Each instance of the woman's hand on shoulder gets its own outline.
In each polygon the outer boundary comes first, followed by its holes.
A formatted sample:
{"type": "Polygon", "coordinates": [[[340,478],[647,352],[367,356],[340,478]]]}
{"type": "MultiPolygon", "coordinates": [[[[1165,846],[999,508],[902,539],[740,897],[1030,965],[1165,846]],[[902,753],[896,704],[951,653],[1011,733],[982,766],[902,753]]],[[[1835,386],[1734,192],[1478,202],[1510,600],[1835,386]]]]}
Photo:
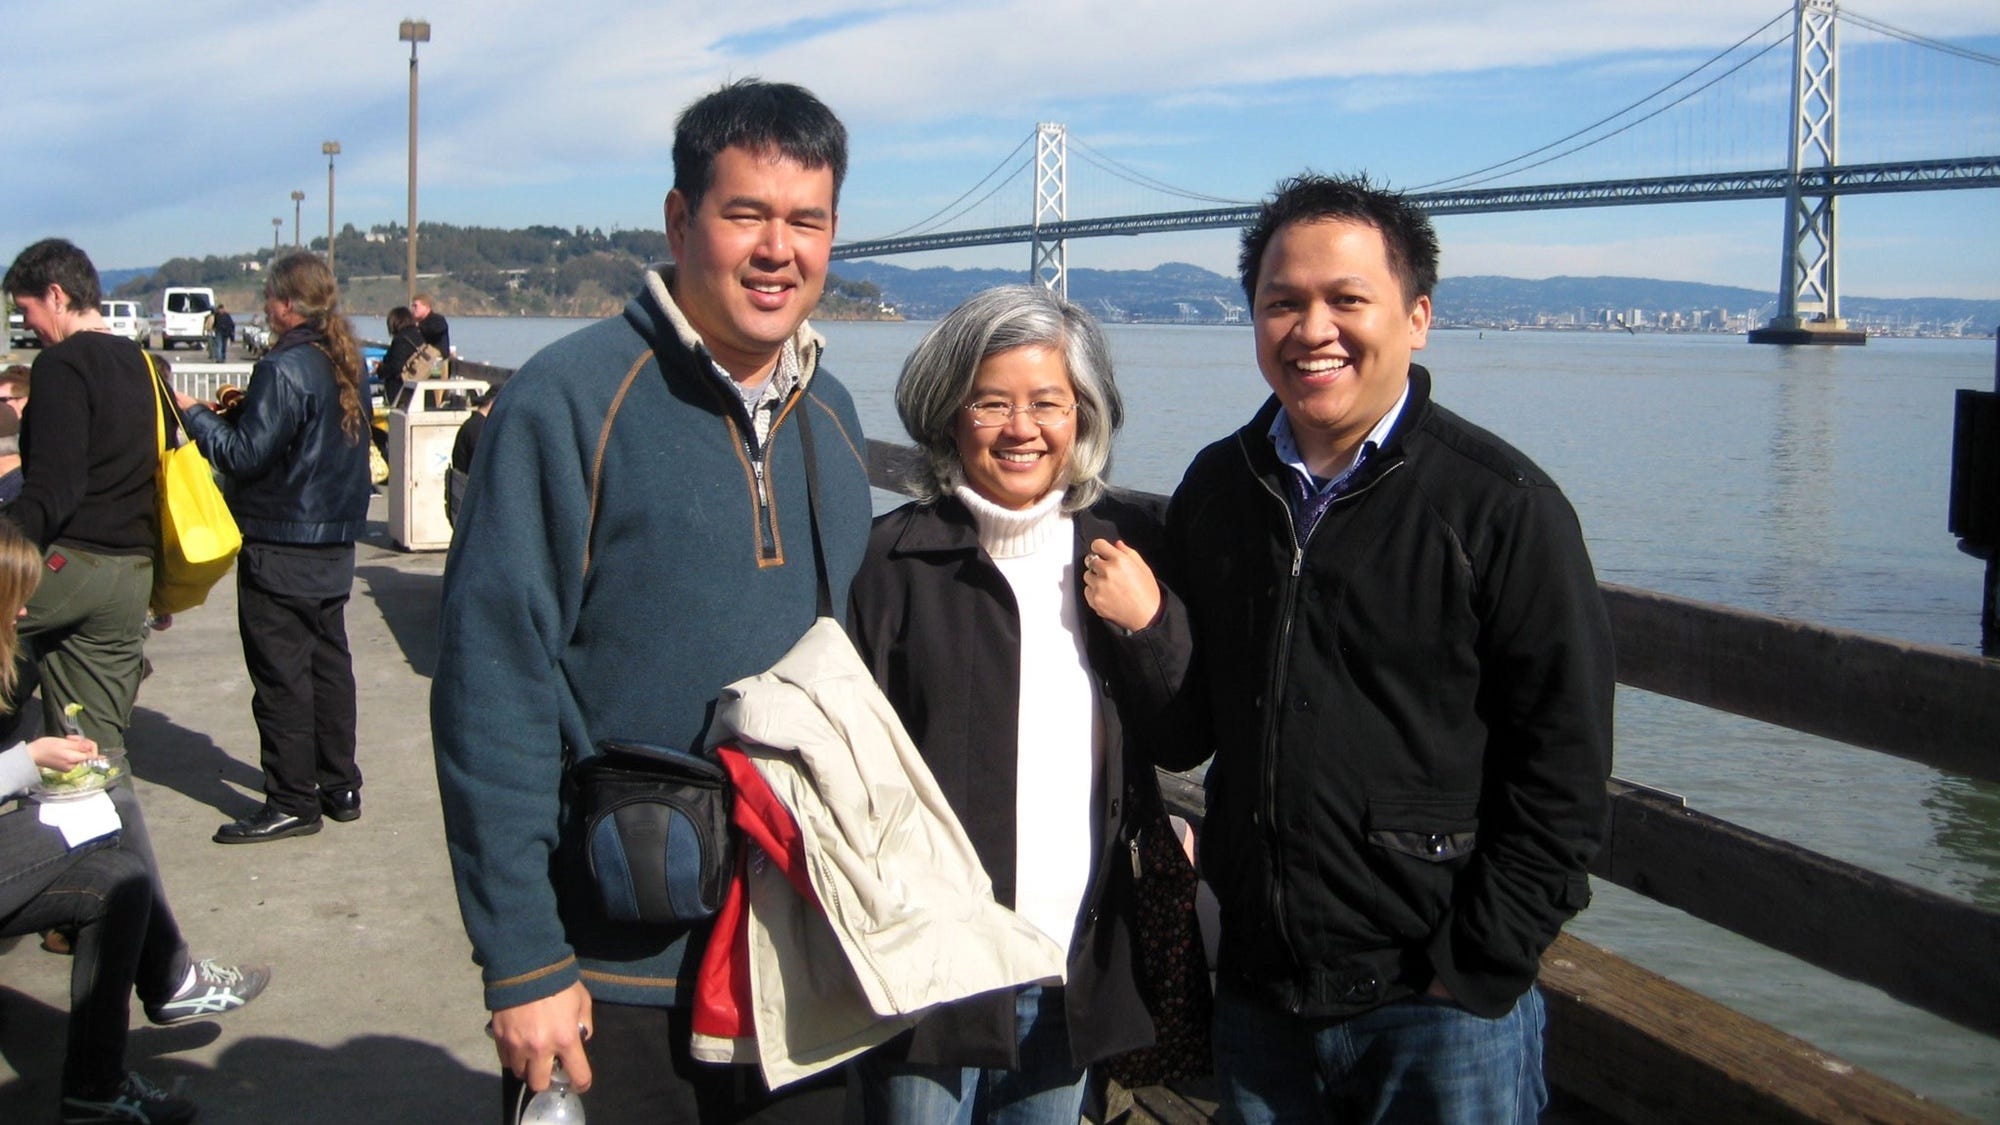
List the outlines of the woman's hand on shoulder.
{"type": "Polygon", "coordinates": [[[1149,626],[1157,619],[1163,601],[1159,584],[1151,568],[1140,554],[1123,542],[1097,539],[1090,544],[1084,563],[1082,578],[1086,603],[1104,620],[1129,632],[1136,632],[1149,626]]]}
{"type": "Polygon", "coordinates": [[[28,744],[28,754],[38,767],[61,772],[97,757],[99,748],[93,740],[80,736],[50,736],[36,739],[28,744]]]}

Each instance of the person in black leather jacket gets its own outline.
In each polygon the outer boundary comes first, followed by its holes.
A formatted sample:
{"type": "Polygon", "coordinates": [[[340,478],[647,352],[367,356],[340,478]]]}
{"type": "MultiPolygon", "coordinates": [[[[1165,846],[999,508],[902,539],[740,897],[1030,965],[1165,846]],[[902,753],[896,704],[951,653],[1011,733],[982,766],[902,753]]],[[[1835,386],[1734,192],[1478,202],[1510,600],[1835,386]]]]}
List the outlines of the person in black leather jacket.
{"type": "Polygon", "coordinates": [[[354,571],[354,542],[365,530],[369,496],[369,407],[362,393],[359,349],[338,303],[337,288],[322,258],[298,252],[274,262],[266,287],[265,312],[279,339],[254,369],[243,402],[227,419],[181,395],[191,437],[225,478],[224,491],[245,540],[237,565],[240,633],[253,690],[267,803],[254,814],[218,829],[217,843],[249,843],[318,832],[323,814],[344,822],[359,817],[361,776],[355,762],[356,694],[343,617],[354,571]]]}

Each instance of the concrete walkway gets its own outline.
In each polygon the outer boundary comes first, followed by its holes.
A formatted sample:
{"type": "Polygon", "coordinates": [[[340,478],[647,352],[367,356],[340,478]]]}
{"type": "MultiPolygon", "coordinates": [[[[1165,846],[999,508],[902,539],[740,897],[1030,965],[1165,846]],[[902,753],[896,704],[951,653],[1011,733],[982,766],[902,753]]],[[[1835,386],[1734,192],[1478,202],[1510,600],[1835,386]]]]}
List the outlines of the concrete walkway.
{"type": "MultiPolygon", "coordinates": [[[[147,644],[155,671],[142,688],[128,739],[131,761],[174,911],[196,955],[269,963],[275,976],[265,996],[237,1013],[166,1029],[148,1026],[136,1003],[127,1063],[163,1084],[179,1083],[201,1105],[203,1125],[492,1122],[498,1096],[496,1059],[484,1033],[478,976],[460,925],[443,844],[429,737],[428,702],[443,554],[405,554],[390,547],[377,496],[370,538],[358,547],[356,587],[346,615],[358,686],[365,815],[350,824],[327,823],[318,835],[255,845],[220,846],[209,840],[216,827],[262,803],[257,741],[237,633],[233,579],[147,644]]],[[[70,963],[26,938],[0,941],[0,1124],[54,1122],[70,963]]]]}

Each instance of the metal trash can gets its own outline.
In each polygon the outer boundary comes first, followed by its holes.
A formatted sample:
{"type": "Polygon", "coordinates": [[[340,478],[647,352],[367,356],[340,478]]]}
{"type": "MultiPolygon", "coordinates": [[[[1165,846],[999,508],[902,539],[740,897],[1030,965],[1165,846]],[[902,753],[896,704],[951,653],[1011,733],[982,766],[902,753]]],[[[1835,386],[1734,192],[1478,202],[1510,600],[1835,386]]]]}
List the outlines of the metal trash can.
{"type": "Polygon", "coordinates": [[[445,495],[451,452],[459,427],[472,415],[471,398],[486,391],[488,382],[477,379],[439,379],[408,382],[390,411],[388,425],[390,476],[388,484],[388,529],[394,545],[408,551],[448,549],[453,535],[445,513],[445,495]]]}

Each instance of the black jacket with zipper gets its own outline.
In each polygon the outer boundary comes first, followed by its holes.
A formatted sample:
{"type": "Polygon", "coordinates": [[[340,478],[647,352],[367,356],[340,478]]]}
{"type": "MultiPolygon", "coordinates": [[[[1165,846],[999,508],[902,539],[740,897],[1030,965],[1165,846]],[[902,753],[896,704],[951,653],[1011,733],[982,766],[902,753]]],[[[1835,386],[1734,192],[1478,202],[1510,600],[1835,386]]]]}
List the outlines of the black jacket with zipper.
{"type": "Polygon", "coordinates": [[[1431,402],[1429,372],[1413,364],[1406,407],[1383,445],[1300,545],[1286,498],[1291,482],[1267,435],[1280,404],[1270,399],[1247,426],[1198,454],[1168,509],[1168,536],[1192,622],[1214,749],[1200,851],[1202,872],[1222,903],[1221,972],[1270,1003],[1308,1017],[1348,1016],[1421,991],[1438,976],[1464,1008],[1491,1019],[1505,1013],[1534,980],[1540,954],[1589,896],[1585,868],[1602,838],[1611,747],[1614,654],[1605,612],[1574,513],[1557,487],[1517,450],[1431,402]]]}
{"type": "MultiPolygon", "coordinates": [[[[991,878],[997,901],[1013,907],[1017,832],[1034,827],[1015,823],[1021,632],[1017,607],[1007,579],[980,546],[972,514],[949,497],[932,504],[910,504],[878,518],[850,599],[849,634],[918,747],[991,878]]],[[[1148,755],[1186,727],[1175,719],[1189,658],[1185,611],[1169,592],[1154,624],[1129,635],[1107,624],[1083,603],[1080,582],[1075,595],[1107,750],[1094,801],[1092,872],[1070,948],[1064,1010],[1074,1063],[1079,1065],[1153,1043],[1153,1026],[1132,980],[1132,836],[1159,797],[1148,755]]],[[[917,1063],[998,1068],[1017,1067],[1013,992],[971,998],[926,1015],[912,1031],[882,1047],[917,1063]]],[[[1158,520],[1150,511],[1109,495],[1073,517],[1075,574],[1091,540],[1121,538],[1151,562],[1161,555],[1158,520]]]]}

